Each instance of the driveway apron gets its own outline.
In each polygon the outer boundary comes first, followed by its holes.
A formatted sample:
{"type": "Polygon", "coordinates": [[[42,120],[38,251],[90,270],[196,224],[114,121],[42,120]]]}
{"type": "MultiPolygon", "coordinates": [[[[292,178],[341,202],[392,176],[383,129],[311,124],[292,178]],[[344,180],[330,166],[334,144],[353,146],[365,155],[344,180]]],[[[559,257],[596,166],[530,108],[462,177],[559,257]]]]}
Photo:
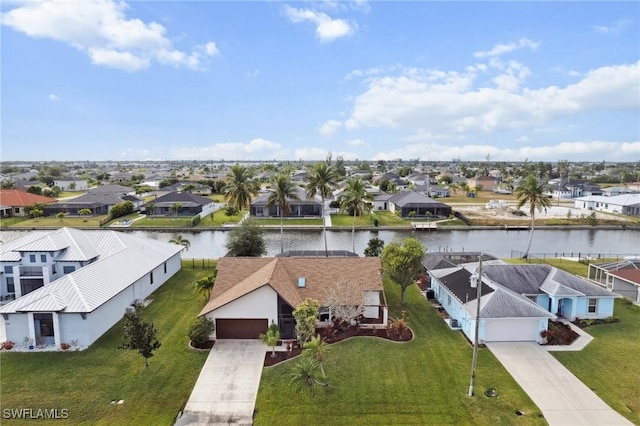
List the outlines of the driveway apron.
{"type": "Polygon", "coordinates": [[[550,426],[560,425],[631,425],[633,424],[607,405],[592,391],[543,348],[535,342],[488,342],[487,346],[533,401],[539,407],[550,426]]]}
{"type": "Polygon", "coordinates": [[[253,414],[263,366],[266,347],[260,340],[217,340],[214,345],[203,367],[181,417],[177,420],[176,425],[212,425],[221,424],[252,425],[253,414]]]}

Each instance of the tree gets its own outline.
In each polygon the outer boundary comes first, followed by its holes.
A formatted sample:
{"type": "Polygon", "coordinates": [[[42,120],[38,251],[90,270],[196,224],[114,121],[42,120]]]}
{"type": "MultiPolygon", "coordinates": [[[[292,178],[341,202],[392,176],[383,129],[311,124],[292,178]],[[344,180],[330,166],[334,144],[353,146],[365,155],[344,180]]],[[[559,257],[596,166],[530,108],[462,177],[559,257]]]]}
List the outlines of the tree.
{"type": "Polygon", "coordinates": [[[117,204],[112,207],[110,211],[110,215],[112,219],[114,219],[132,213],[134,209],[134,204],[130,201],[126,201],[117,204]]]}
{"type": "Polygon", "coordinates": [[[254,220],[248,219],[242,222],[239,226],[234,228],[229,232],[229,236],[226,245],[228,251],[227,255],[233,257],[239,257],[243,256],[254,257],[259,257],[266,254],[266,246],[261,227],[257,225],[254,220]]]}
{"type": "Polygon", "coordinates": [[[355,252],[355,225],[356,217],[368,213],[371,209],[371,204],[368,202],[372,200],[372,197],[367,193],[364,182],[359,178],[352,178],[347,181],[347,185],[344,191],[340,196],[340,201],[341,211],[349,212],[353,214],[352,235],[352,244],[353,252],[355,252]]]}
{"type": "Polygon", "coordinates": [[[308,391],[312,397],[315,395],[315,384],[323,384],[316,380],[318,365],[311,357],[302,357],[298,363],[294,365],[292,370],[290,384],[294,385],[297,392],[308,391]]]}
{"type": "Polygon", "coordinates": [[[157,331],[153,322],[145,322],[141,315],[143,308],[140,304],[136,304],[133,311],[125,313],[124,336],[120,348],[125,349],[137,350],[144,359],[145,367],[148,367],[148,359],[152,357],[155,350],[156,350],[162,345],[157,339],[157,331]]]}
{"type": "Polygon", "coordinates": [[[323,365],[323,361],[329,353],[329,347],[327,343],[319,335],[314,336],[308,341],[304,343],[302,352],[303,356],[311,358],[316,363],[319,365],[323,376],[323,385],[326,386],[327,384],[327,380],[325,372],[323,365]]]}
{"type": "Polygon", "coordinates": [[[529,213],[531,218],[531,222],[528,243],[522,258],[527,258],[530,250],[535,223],[535,213],[536,209],[539,211],[545,210],[551,205],[550,201],[551,200],[544,195],[544,188],[542,184],[539,184],[535,176],[530,174],[526,176],[519,186],[515,190],[514,192],[518,199],[516,209],[519,209],[529,202],[529,213]]]}
{"type": "Polygon", "coordinates": [[[269,197],[268,195],[266,206],[268,208],[274,205],[278,205],[280,216],[281,251],[281,254],[284,250],[283,227],[283,220],[284,214],[290,212],[290,200],[300,201],[296,188],[296,186],[288,175],[280,174],[273,177],[271,181],[271,187],[269,197]]]}
{"type": "Polygon", "coordinates": [[[192,343],[197,347],[202,347],[209,339],[211,334],[214,330],[215,326],[213,322],[204,316],[199,316],[190,321],[187,332],[187,335],[192,343]]]}
{"type": "Polygon", "coordinates": [[[78,214],[81,216],[90,216],[92,213],[91,209],[87,208],[83,208],[78,211],[78,214]]]}
{"type": "Polygon", "coordinates": [[[271,357],[275,357],[275,347],[277,343],[280,338],[280,333],[278,327],[275,323],[272,323],[264,334],[260,334],[259,337],[266,345],[272,348],[272,352],[271,357]]]}
{"type": "Polygon", "coordinates": [[[350,325],[359,319],[364,312],[364,298],[362,292],[345,280],[338,280],[326,289],[325,294],[325,300],[324,304],[329,310],[329,318],[336,319],[342,323],[346,323],[350,325]]]}
{"type": "Polygon", "coordinates": [[[207,301],[210,297],[210,295],[215,283],[215,275],[211,275],[199,279],[194,282],[194,290],[196,293],[202,295],[207,301]]]}
{"type": "Polygon", "coordinates": [[[384,241],[379,238],[375,237],[370,239],[367,246],[364,251],[364,255],[367,257],[379,257],[384,249],[384,241]]]}
{"type": "Polygon", "coordinates": [[[308,198],[313,198],[317,195],[321,195],[322,203],[323,230],[325,251],[325,256],[328,256],[327,236],[326,225],[324,218],[324,207],[326,198],[332,196],[332,186],[337,182],[337,175],[334,168],[326,162],[319,162],[310,169],[306,179],[307,183],[305,189],[308,198]]]}
{"type": "Polygon", "coordinates": [[[174,237],[169,240],[170,243],[179,244],[177,245],[182,245],[186,248],[187,252],[189,248],[191,244],[189,240],[182,237],[182,235],[174,235],[174,237]]]}
{"type": "Polygon", "coordinates": [[[172,204],[169,210],[173,212],[174,214],[174,216],[176,219],[180,209],[181,211],[183,206],[181,202],[177,201],[173,203],[172,204]]]}
{"type": "Polygon", "coordinates": [[[41,195],[42,195],[42,187],[38,185],[32,185],[27,188],[27,192],[32,194],[41,195]]]}
{"type": "Polygon", "coordinates": [[[34,207],[28,210],[29,215],[33,218],[37,218],[42,216],[43,214],[43,210],[42,208],[34,207]]]}
{"type": "Polygon", "coordinates": [[[426,251],[425,247],[415,238],[406,238],[403,243],[393,242],[383,249],[381,260],[382,260],[384,275],[393,281],[401,287],[401,303],[405,305],[405,292],[408,287],[415,282],[418,276],[422,273],[423,269],[421,261],[426,251]]]}
{"type": "Polygon", "coordinates": [[[257,195],[259,190],[260,186],[257,180],[252,180],[249,174],[249,170],[245,167],[236,164],[231,167],[230,171],[227,175],[227,183],[224,189],[224,195],[226,200],[240,211],[247,209],[251,203],[252,197],[257,195]]]}
{"type": "Polygon", "coordinates": [[[300,342],[304,344],[306,342],[315,334],[315,330],[319,309],[319,302],[314,299],[306,298],[294,309],[293,314],[296,324],[295,328],[300,342]]]}
{"type": "Polygon", "coordinates": [[[66,216],[66,213],[62,211],[61,211],[56,214],[56,217],[62,221],[66,216]]]}
{"type": "Polygon", "coordinates": [[[155,203],[151,202],[150,202],[146,204],[145,208],[148,213],[152,216],[157,210],[157,206],[155,203]]]}

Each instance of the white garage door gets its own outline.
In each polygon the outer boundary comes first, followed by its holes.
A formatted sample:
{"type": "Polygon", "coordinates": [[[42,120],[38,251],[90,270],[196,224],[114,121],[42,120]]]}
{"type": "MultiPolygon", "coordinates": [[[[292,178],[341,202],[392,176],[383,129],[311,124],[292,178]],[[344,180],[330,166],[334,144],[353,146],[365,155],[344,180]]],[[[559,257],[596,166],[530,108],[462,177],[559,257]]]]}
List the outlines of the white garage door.
{"type": "Polygon", "coordinates": [[[484,340],[489,342],[494,341],[537,341],[539,336],[538,327],[538,319],[510,319],[507,318],[503,319],[485,319],[484,340]]]}

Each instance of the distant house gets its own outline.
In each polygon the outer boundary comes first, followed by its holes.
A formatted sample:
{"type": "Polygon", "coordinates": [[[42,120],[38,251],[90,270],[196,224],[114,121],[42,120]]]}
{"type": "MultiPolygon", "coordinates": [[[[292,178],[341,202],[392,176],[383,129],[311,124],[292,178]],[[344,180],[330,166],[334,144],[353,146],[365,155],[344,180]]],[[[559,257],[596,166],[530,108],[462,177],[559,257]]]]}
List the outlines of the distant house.
{"type": "Polygon", "coordinates": [[[408,217],[412,216],[421,217],[449,217],[452,211],[451,207],[424,195],[413,191],[405,191],[394,195],[387,200],[389,212],[399,212],[401,217],[408,217]]]}
{"type": "Polygon", "coordinates": [[[640,304],[640,259],[635,258],[613,262],[590,264],[588,276],[591,281],[600,285],[622,296],[627,297],[635,302],[640,304]]]}
{"type": "Polygon", "coordinates": [[[608,187],[602,189],[602,195],[609,197],[613,197],[621,195],[631,194],[635,194],[640,193],[640,191],[631,187],[634,185],[630,185],[627,187],[608,187]]]}
{"type": "MultiPolygon", "coordinates": [[[[498,261],[487,261],[482,268],[479,335],[479,341],[542,341],[540,333],[548,328],[548,320],[558,317],[563,317],[571,321],[577,318],[588,319],[608,318],[613,315],[613,302],[617,295],[583,279],[548,265],[508,265],[498,261]]],[[[475,327],[477,304],[477,289],[471,287],[471,274],[477,271],[477,264],[467,264],[449,268],[428,270],[431,281],[431,287],[437,300],[470,340],[475,339],[475,327]]]]}
{"type": "Polygon", "coordinates": [[[415,192],[421,193],[431,198],[444,198],[450,196],[450,192],[448,188],[438,185],[424,185],[422,186],[416,186],[414,189],[415,192]]]}
{"type": "Polygon", "coordinates": [[[600,211],[611,213],[622,214],[632,216],[640,216],[640,194],[626,194],[624,195],[620,195],[608,197],[606,196],[591,196],[578,198],[574,200],[574,206],[577,208],[600,211]]]}
{"type": "Polygon", "coordinates": [[[385,211],[389,210],[389,207],[388,200],[394,196],[396,194],[382,193],[381,194],[375,195],[373,198],[373,210],[385,210],[385,211]]]}
{"type": "Polygon", "coordinates": [[[51,216],[61,212],[74,216],[79,214],[79,210],[88,209],[95,215],[101,215],[108,214],[115,205],[124,202],[129,201],[133,203],[135,210],[139,210],[144,201],[135,196],[135,189],[128,187],[117,185],[103,185],[88,189],[86,193],[70,200],[63,200],[51,205],[46,206],[44,210],[45,216],[51,216]]]}
{"type": "Polygon", "coordinates": [[[118,321],[133,302],[143,300],[181,269],[180,251],[185,248],[179,245],[149,240],[124,233],[103,230],[85,231],[69,228],[61,228],[54,231],[35,231],[0,246],[0,305],[0,340],[11,340],[17,343],[29,338],[35,345],[60,347],[60,343],[76,340],[83,346],[90,345],[118,321]]]}
{"type": "Polygon", "coordinates": [[[478,187],[481,187],[483,191],[491,191],[499,187],[500,179],[489,176],[477,176],[472,178],[467,179],[467,184],[472,191],[478,187]]]}
{"type": "Polygon", "coordinates": [[[385,294],[380,274],[381,264],[378,257],[320,257],[235,258],[231,257],[220,258],[217,265],[216,282],[209,301],[199,314],[215,322],[215,338],[220,339],[255,339],[272,324],[278,325],[282,339],[296,338],[293,310],[306,298],[317,299],[321,305],[317,326],[328,326],[333,315],[327,304],[327,292],[329,288],[341,283],[357,290],[347,292],[351,299],[344,302],[363,307],[363,317],[370,323],[386,326],[388,318],[385,294]]]}
{"type": "Polygon", "coordinates": [[[567,183],[562,183],[560,179],[549,181],[549,185],[546,193],[550,196],[557,199],[574,199],[579,197],[595,195],[603,195],[603,191],[597,186],[581,182],[567,183]]]}
{"type": "Polygon", "coordinates": [[[63,191],[86,191],[89,187],[87,182],[85,179],[75,178],[62,178],[54,181],[54,185],[59,187],[63,191]]]}
{"type": "MultiPolygon", "coordinates": [[[[284,216],[293,217],[318,216],[322,215],[322,201],[321,197],[317,195],[310,199],[306,197],[306,191],[300,187],[296,187],[299,200],[289,199],[290,211],[284,213],[284,216]]],[[[270,193],[265,193],[260,195],[252,201],[250,209],[250,215],[256,217],[280,217],[280,206],[277,204],[267,207],[269,197],[270,193]]]]}
{"type": "Polygon", "coordinates": [[[163,216],[172,215],[193,216],[197,214],[204,216],[213,212],[214,202],[212,199],[187,192],[174,191],[166,194],[155,199],[146,204],[146,206],[152,203],[156,206],[153,215],[158,215],[163,216]],[[175,203],[181,203],[181,208],[176,212],[173,210],[175,203]]]}
{"type": "Polygon", "coordinates": [[[57,199],[38,195],[15,189],[2,189],[0,192],[0,218],[13,217],[19,217],[28,216],[29,212],[24,209],[28,206],[36,204],[51,204],[56,202],[57,199]]]}

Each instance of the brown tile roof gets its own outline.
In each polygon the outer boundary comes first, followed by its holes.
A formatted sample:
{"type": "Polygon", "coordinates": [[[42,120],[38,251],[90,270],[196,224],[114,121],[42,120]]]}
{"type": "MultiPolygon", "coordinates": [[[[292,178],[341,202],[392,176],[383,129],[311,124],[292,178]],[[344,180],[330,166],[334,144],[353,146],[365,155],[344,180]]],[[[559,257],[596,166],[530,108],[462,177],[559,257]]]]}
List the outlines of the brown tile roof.
{"type": "MultiPolygon", "coordinates": [[[[290,306],[295,307],[306,298],[318,299],[322,305],[326,297],[326,289],[333,284],[341,281],[357,287],[363,291],[370,290],[384,291],[380,274],[381,264],[379,257],[343,257],[339,258],[313,257],[279,257],[271,258],[225,257],[219,259],[215,284],[209,301],[199,314],[204,315],[266,285],[271,286],[290,306]],[[298,288],[298,278],[305,278],[305,288],[298,288]]],[[[354,300],[353,304],[360,304],[363,300],[354,300]]]]}
{"type": "Polygon", "coordinates": [[[0,190],[0,205],[15,207],[22,207],[36,203],[40,203],[45,204],[57,202],[56,199],[44,196],[33,194],[24,191],[13,189],[8,190],[0,190]]]}
{"type": "Polygon", "coordinates": [[[640,269],[628,269],[624,270],[609,271],[609,274],[622,278],[626,280],[634,283],[640,285],[640,269]]]}

